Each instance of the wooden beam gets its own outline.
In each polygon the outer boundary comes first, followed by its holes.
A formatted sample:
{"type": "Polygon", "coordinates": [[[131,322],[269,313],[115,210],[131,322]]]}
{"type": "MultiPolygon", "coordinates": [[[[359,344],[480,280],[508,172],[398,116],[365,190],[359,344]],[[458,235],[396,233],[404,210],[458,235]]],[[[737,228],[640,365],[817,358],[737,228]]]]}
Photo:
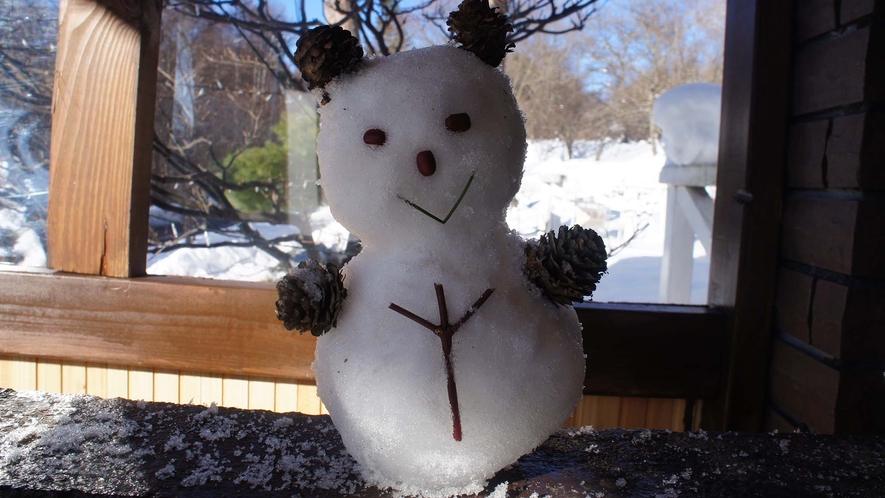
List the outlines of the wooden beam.
{"type": "Polygon", "coordinates": [[[714,402],[705,402],[702,424],[704,428],[752,431],[761,430],[771,344],[773,303],[777,274],[777,262],[787,134],[792,25],[792,1],[774,2],[762,0],[734,0],[728,2],[727,9],[721,128],[708,302],[727,311],[729,357],[724,363],[722,396],[714,402]]]}
{"type": "Polygon", "coordinates": [[[58,49],[53,100],[49,209],[47,221],[49,264],[54,269],[78,273],[124,277],[144,275],[146,262],[152,137],[159,42],[159,1],[153,0],[61,0],[58,49]]]}
{"type": "Polygon", "coordinates": [[[26,355],[47,358],[176,370],[199,371],[244,376],[251,375],[313,381],[312,364],[316,339],[286,331],[275,317],[276,293],[272,284],[254,284],[165,277],[150,277],[128,280],[48,273],[22,273],[0,272],[0,353],[19,351],[26,355]]]}
{"type": "Polygon", "coordinates": [[[717,396],[719,387],[719,375],[725,342],[724,315],[717,310],[701,306],[648,305],[644,304],[607,304],[592,303],[578,306],[578,315],[583,325],[584,348],[587,359],[584,394],[644,397],[709,398],[717,396]]]}
{"type": "MultiPolygon", "coordinates": [[[[273,285],[165,277],[150,277],[126,280],[42,272],[0,272],[0,354],[15,354],[53,359],[244,376],[254,376],[313,382],[314,337],[286,331],[275,317],[276,292],[273,285]]],[[[577,309],[584,326],[585,349],[589,358],[585,393],[610,395],[701,398],[715,396],[723,337],[721,313],[701,307],[601,304],[589,304],[577,309]]]]}

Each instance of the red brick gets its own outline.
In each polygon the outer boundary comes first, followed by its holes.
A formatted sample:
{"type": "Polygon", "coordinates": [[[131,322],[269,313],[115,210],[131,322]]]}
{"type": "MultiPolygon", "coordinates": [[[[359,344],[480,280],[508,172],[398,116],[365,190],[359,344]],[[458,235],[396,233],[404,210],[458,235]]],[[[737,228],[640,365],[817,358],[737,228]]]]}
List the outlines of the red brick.
{"type": "Polygon", "coordinates": [[[864,131],[865,114],[834,118],[832,132],[826,147],[828,185],[832,188],[858,188],[860,184],[860,174],[862,162],[862,150],[864,131]]]}
{"type": "Polygon", "coordinates": [[[804,0],[796,3],[795,16],[795,32],[796,40],[800,42],[808,39],[817,35],[825,33],[836,28],[835,9],[834,0],[804,0]]]}
{"type": "Polygon", "coordinates": [[[795,188],[823,188],[823,171],[822,166],[827,148],[827,140],[826,136],[829,123],[827,119],[792,126],[790,130],[788,159],[787,164],[787,186],[795,188]]]}
{"type": "Polygon", "coordinates": [[[852,361],[866,361],[885,362],[885,290],[877,289],[860,289],[856,288],[850,290],[847,297],[845,313],[843,317],[841,331],[841,358],[852,361]]]}
{"type": "Polygon", "coordinates": [[[842,358],[842,335],[846,304],[848,299],[848,287],[824,280],[819,280],[816,285],[814,300],[812,309],[813,313],[812,329],[811,334],[813,346],[836,358],[842,358]]]}
{"type": "MultiPolygon", "coordinates": [[[[868,74],[867,55],[870,43],[870,28],[866,27],[832,39],[810,44],[798,50],[795,56],[793,83],[793,114],[797,115],[857,103],[864,101],[868,74]]],[[[876,71],[878,63],[871,61],[869,65],[870,71],[876,71]]],[[[876,92],[880,90],[870,87],[871,91],[876,92]]]]}
{"type": "Polygon", "coordinates": [[[818,349],[840,360],[855,362],[885,362],[885,289],[850,287],[820,279],[817,281],[812,308],[813,314],[811,344],[818,349]]]}
{"type": "Polygon", "coordinates": [[[840,22],[843,24],[849,23],[867,15],[873,14],[877,6],[877,0],[842,0],[840,12],[840,22]]]}
{"type": "Polygon", "coordinates": [[[817,433],[833,433],[835,429],[835,412],[839,390],[839,372],[786,345],[780,341],[775,341],[772,351],[770,386],[771,399],[802,422],[810,426],[817,433]]]}
{"type": "Polygon", "coordinates": [[[885,278],[885,206],[869,201],[859,202],[855,233],[856,233],[852,258],[853,262],[850,275],[885,278]]]}
{"type": "Polygon", "coordinates": [[[881,434],[885,433],[885,378],[881,372],[869,371],[842,371],[840,377],[839,393],[837,400],[835,415],[835,433],[840,434],[881,434]]]}
{"type": "Polygon", "coordinates": [[[811,293],[813,278],[807,275],[781,267],[779,271],[775,301],[775,322],[777,329],[785,332],[807,343],[809,342],[808,312],[811,305],[811,293]]]}
{"type": "Polygon", "coordinates": [[[788,197],[784,204],[782,224],[782,254],[787,259],[845,274],[851,274],[858,202],[818,198],[788,197]]]}
{"type": "Polygon", "coordinates": [[[834,118],[832,132],[826,147],[826,152],[828,167],[828,187],[835,188],[885,189],[885,126],[885,114],[879,111],[834,118]]]}
{"type": "Polygon", "coordinates": [[[868,189],[885,190],[885,112],[871,112],[866,115],[864,130],[864,137],[861,161],[860,182],[860,188],[868,189]]]}

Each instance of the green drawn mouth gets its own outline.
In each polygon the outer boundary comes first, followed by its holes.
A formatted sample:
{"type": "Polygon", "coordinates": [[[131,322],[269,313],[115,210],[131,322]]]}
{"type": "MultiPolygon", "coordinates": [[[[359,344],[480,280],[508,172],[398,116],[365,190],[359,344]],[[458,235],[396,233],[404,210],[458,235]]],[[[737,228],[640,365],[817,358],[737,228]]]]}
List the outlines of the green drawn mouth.
{"type": "Polygon", "coordinates": [[[449,220],[460,204],[465,196],[467,191],[474,180],[475,172],[472,173],[456,202],[446,216],[442,219],[431,213],[415,203],[398,195],[398,197],[403,201],[423,214],[444,225],[449,220]]]}

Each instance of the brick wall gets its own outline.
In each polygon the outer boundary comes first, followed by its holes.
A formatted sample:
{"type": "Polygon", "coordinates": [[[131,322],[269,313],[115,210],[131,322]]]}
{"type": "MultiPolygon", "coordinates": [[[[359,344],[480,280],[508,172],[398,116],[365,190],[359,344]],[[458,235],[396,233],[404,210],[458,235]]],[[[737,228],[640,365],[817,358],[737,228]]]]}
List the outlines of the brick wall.
{"type": "Polygon", "coordinates": [[[791,430],[800,425],[820,433],[885,432],[885,222],[885,12],[885,2],[878,0],[795,0],[792,94],[786,185],[783,207],[779,273],[775,306],[775,327],[769,379],[767,429],[791,430]]]}

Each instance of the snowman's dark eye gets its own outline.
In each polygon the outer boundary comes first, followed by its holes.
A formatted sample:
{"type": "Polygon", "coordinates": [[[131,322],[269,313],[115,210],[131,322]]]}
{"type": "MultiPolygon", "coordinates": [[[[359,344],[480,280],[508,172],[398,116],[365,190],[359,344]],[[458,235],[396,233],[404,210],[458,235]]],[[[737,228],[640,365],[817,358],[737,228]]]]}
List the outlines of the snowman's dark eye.
{"type": "Polygon", "coordinates": [[[447,117],[445,121],[445,125],[448,130],[455,132],[463,132],[469,130],[471,126],[471,121],[469,115],[466,113],[458,113],[456,114],[452,114],[447,117]]]}
{"type": "Polygon", "coordinates": [[[386,141],[386,133],[379,129],[369,129],[364,133],[363,140],[367,145],[378,146],[384,145],[386,141]]]}

